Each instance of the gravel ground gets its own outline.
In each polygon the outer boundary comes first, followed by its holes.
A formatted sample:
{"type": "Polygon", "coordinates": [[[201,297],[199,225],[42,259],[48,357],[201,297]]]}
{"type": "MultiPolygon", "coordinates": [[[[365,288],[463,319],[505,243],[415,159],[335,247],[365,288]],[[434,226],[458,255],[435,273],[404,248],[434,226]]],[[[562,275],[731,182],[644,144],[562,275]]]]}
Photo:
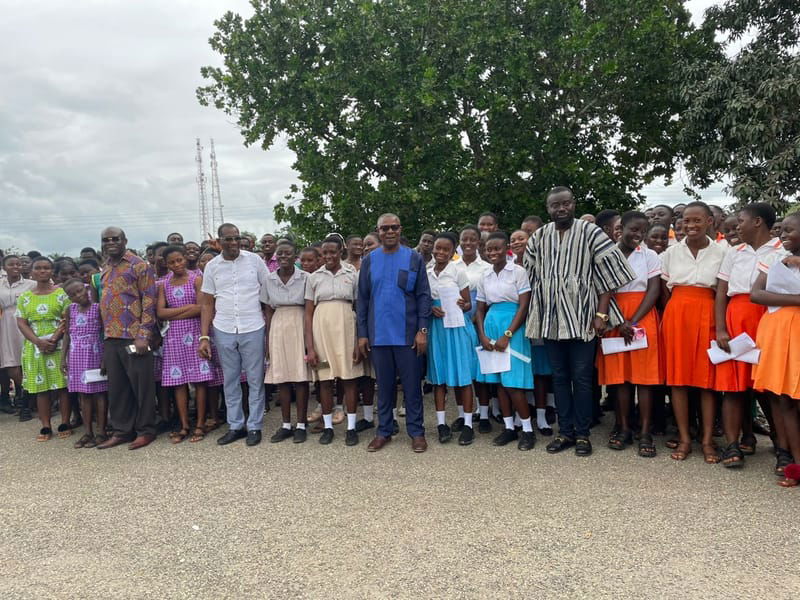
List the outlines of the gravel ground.
{"type": "MultiPolygon", "coordinates": [[[[71,449],[76,437],[36,444],[37,421],[20,424],[12,417],[0,415],[0,598],[318,598],[518,598],[524,595],[536,598],[797,598],[800,582],[797,570],[800,492],[777,487],[769,441],[761,437],[758,453],[738,472],[704,464],[698,447],[684,464],[671,461],[660,439],[657,459],[638,459],[633,449],[619,453],[601,447],[609,425],[594,429],[595,456],[579,459],[571,453],[547,456],[541,437],[532,453],[490,446],[491,435],[478,436],[473,447],[439,446],[431,410],[426,415],[430,448],[424,455],[413,454],[404,432],[379,454],[365,452],[372,431],[362,433],[360,446],[345,447],[343,425],[337,427],[333,446],[321,447],[313,435],[305,445],[267,443],[248,449],[242,441],[223,448],[214,443],[217,432],[201,443],[172,446],[164,436],[137,453],[121,447],[106,451],[71,449]]],[[[271,410],[265,422],[266,439],[278,425],[278,410],[271,410]]]]}

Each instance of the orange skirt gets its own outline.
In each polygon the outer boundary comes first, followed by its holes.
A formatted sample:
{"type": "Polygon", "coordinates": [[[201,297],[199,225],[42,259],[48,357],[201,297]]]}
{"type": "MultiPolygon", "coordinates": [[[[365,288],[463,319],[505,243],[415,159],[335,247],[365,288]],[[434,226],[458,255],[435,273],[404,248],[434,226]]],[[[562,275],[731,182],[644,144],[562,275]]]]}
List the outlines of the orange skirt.
{"type": "Polygon", "coordinates": [[[753,367],[754,388],[761,391],[765,390],[781,395],[786,395],[794,399],[800,400],[800,307],[790,307],[786,306],[772,313],[765,313],[759,325],[756,345],[761,349],[759,364],[753,367]]]}
{"type": "Polygon", "coordinates": [[[672,294],[665,309],[662,327],[666,368],[666,384],[672,386],[688,386],[714,390],[715,374],[714,368],[707,355],[711,340],[716,339],[714,308],[715,293],[713,289],[694,286],[677,286],[672,289],[672,294]]]}
{"type": "MultiPolygon", "coordinates": [[[[756,340],[759,323],[767,307],[750,302],[748,294],[739,294],[732,297],[728,304],[726,314],[726,326],[731,339],[745,332],[754,340],[756,340]]],[[[753,388],[752,365],[741,361],[729,360],[715,366],[715,390],[725,392],[744,392],[753,388]]]]}
{"type": "MultiPolygon", "coordinates": [[[[661,345],[657,312],[654,307],[637,325],[646,331],[649,348],[607,355],[603,355],[602,347],[598,347],[597,364],[599,383],[603,385],[615,385],[625,383],[641,385],[661,385],[664,381],[664,371],[660,353],[661,345]]],[[[645,296],[646,292],[624,292],[616,294],[615,298],[624,317],[628,320],[632,318],[645,296]]],[[[619,337],[618,328],[607,333],[605,337],[619,337]]]]}

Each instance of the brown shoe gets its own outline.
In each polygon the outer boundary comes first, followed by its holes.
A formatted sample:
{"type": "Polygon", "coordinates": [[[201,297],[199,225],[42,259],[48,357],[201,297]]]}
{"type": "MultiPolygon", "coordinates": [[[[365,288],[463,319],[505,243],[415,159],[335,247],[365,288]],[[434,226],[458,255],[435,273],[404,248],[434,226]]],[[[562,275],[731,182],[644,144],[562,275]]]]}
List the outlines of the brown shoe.
{"type": "Polygon", "coordinates": [[[148,445],[156,438],[150,435],[140,435],[129,445],[128,450],[134,450],[139,449],[148,445]]]}
{"type": "Polygon", "coordinates": [[[426,440],[424,436],[418,436],[413,438],[412,439],[412,450],[416,453],[421,453],[426,451],[428,446],[426,440]]]}
{"type": "Polygon", "coordinates": [[[114,435],[103,442],[97,445],[96,448],[101,450],[110,448],[130,442],[130,439],[120,436],[114,435]]]}
{"type": "Polygon", "coordinates": [[[376,436],[369,444],[367,448],[367,452],[375,452],[380,450],[390,442],[391,438],[376,436]]]}

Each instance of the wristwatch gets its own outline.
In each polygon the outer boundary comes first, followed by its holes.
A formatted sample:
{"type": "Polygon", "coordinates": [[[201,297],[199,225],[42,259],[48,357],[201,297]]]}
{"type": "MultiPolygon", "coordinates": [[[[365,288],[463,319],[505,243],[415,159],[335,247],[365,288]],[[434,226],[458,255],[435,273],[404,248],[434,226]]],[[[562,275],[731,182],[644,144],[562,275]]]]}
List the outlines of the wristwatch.
{"type": "Polygon", "coordinates": [[[511,338],[513,337],[513,332],[510,330],[506,330],[503,335],[510,339],[511,338]]]}
{"type": "Polygon", "coordinates": [[[597,312],[595,316],[596,317],[601,319],[602,320],[607,323],[610,319],[609,315],[605,313],[597,312]]]}

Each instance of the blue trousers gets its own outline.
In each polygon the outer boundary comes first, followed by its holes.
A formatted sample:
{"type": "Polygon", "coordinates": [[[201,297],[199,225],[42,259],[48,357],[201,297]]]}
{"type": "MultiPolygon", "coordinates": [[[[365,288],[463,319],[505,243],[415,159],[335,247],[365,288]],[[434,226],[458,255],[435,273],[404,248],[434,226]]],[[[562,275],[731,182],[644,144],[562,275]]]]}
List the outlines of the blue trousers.
{"type": "Polygon", "coordinates": [[[264,384],[265,336],[264,328],[249,333],[226,333],[214,328],[213,333],[215,344],[223,371],[225,399],[228,423],[231,430],[239,430],[245,428],[240,379],[243,370],[246,374],[249,390],[249,415],[246,425],[247,431],[258,431],[262,430],[265,407],[264,384]]]}
{"type": "Polygon", "coordinates": [[[410,437],[424,436],[424,432],[420,361],[415,350],[410,346],[373,346],[371,350],[371,358],[375,370],[378,390],[378,436],[390,438],[393,432],[393,410],[395,406],[395,382],[399,374],[404,394],[406,414],[406,429],[410,437]]]}
{"type": "Polygon", "coordinates": [[[564,436],[573,439],[577,437],[588,438],[593,414],[593,368],[596,351],[596,339],[588,342],[579,339],[561,340],[553,340],[545,339],[545,345],[552,370],[553,386],[558,415],[559,433],[564,436]]]}

